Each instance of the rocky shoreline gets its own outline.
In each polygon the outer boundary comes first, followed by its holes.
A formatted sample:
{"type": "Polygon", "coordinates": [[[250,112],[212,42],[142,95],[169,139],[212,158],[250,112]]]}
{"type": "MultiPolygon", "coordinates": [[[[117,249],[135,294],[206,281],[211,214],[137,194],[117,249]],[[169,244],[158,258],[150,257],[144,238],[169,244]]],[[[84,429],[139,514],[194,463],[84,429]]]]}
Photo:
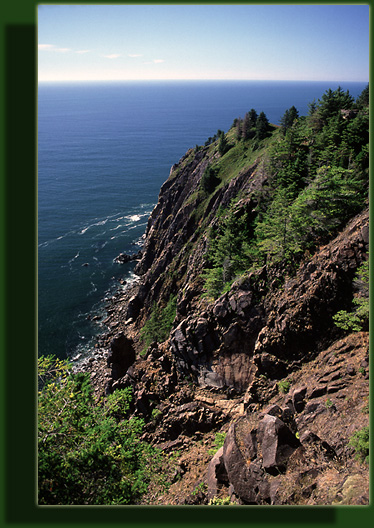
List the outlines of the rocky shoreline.
{"type": "MultiPolygon", "coordinates": [[[[103,313],[88,316],[89,319],[101,327],[101,331],[92,339],[93,345],[88,354],[76,353],[71,359],[73,368],[73,372],[86,372],[90,374],[91,381],[98,399],[107,393],[106,388],[111,379],[110,370],[108,367],[108,356],[110,352],[110,344],[120,328],[129,323],[129,321],[125,321],[125,316],[129,302],[138,290],[138,284],[140,277],[136,275],[130,282],[124,279],[120,279],[118,289],[109,297],[105,297],[102,301],[103,313]]],[[[135,255],[129,255],[122,253],[113,260],[121,264],[133,261],[139,261],[142,255],[142,250],[139,250],[135,255]]]]}

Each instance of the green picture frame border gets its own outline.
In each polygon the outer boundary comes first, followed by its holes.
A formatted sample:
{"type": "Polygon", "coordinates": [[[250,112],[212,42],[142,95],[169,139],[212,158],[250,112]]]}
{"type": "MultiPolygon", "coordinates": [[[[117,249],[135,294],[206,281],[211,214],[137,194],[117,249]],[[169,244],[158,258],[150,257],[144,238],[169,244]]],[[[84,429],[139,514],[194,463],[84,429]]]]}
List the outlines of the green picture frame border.
{"type": "MultiPolygon", "coordinates": [[[[30,0],[13,0],[1,7],[1,64],[4,81],[1,86],[3,125],[1,129],[1,159],[3,166],[1,181],[1,254],[6,258],[1,258],[1,321],[1,441],[0,519],[3,526],[38,526],[55,524],[71,528],[83,524],[108,526],[109,525],[146,527],[159,525],[190,526],[197,528],[204,526],[267,527],[280,525],[329,527],[361,525],[373,518],[372,500],[370,506],[347,507],[319,506],[308,507],[244,506],[227,508],[192,506],[157,507],[149,506],[38,506],[36,502],[36,417],[37,297],[37,8],[40,3],[30,0]]],[[[95,4],[81,1],[77,2],[50,2],[54,4],[95,4]]],[[[216,4],[221,2],[202,2],[216,4]]]]}

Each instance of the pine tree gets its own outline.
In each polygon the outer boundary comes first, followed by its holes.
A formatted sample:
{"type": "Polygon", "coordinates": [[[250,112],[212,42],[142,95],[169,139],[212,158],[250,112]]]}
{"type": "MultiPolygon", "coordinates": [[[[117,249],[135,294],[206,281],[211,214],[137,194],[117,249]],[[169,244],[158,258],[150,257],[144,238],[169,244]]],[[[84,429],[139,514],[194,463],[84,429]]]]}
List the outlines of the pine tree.
{"type": "Polygon", "coordinates": [[[280,120],[280,123],[282,127],[283,133],[285,134],[287,130],[291,127],[299,115],[297,110],[295,106],[292,106],[290,109],[286,110],[284,114],[280,120]]]}
{"type": "Polygon", "coordinates": [[[242,133],[245,140],[250,139],[254,137],[256,132],[256,123],[258,118],[257,113],[253,108],[248,112],[246,113],[243,124],[243,129],[242,133]]]}
{"type": "Polygon", "coordinates": [[[260,140],[264,139],[267,135],[269,128],[269,122],[267,118],[265,113],[262,111],[259,115],[256,122],[256,136],[258,140],[260,140]]]}

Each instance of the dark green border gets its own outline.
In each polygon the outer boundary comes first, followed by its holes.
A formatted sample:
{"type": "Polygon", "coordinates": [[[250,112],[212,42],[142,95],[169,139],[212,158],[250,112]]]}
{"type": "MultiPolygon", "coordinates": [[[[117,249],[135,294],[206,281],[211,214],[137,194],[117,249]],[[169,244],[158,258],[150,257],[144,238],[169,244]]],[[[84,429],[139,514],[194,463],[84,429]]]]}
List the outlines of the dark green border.
{"type": "MultiPolygon", "coordinates": [[[[171,524],[181,526],[226,525],[245,526],[316,525],[320,528],[335,526],[363,524],[373,517],[373,507],[246,507],[214,508],[192,507],[37,507],[35,500],[35,421],[36,295],[36,193],[37,189],[36,170],[36,106],[37,94],[36,71],[36,45],[37,41],[36,18],[38,1],[32,0],[13,0],[1,6],[1,77],[6,81],[2,87],[3,103],[2,114],[5,118],[5,127],[2,127],[1,158],[3,166],[1,185],[1,252],[6,258],[1,260],[1,291],[5,293],[5,304],[1,303],[1,419],[1,430],[7,433],[1,436],[1,454],[0,521],[3,526],[19,526],[55,524],[73,527],[78,524],[148,526],[171,524]]],[[[43,2],[48,3],[86,3],[81,2],[43,2]]],[[[220,2],[185,2],[211,4],[220,2]]]]}

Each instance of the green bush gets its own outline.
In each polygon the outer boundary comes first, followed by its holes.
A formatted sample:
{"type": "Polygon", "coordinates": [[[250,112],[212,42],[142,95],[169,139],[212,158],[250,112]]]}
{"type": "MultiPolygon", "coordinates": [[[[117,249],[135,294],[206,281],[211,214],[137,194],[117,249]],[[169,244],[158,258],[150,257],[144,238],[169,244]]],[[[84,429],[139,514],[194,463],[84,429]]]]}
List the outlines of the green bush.
{"type": "Polygon", "coordinates": [[[216,227],[210,229],[209,238],[209,247],[207,255],[207,259],[210,267],[203,272],[203,277],[205,280],[204,289],[207,296],[215,299],[227,289],[231,287],[231,285],[235,278],[244,272],[251,261],[247,252],[250,226],[247,212],[242,210],[236,206],[235,202],[232,202],[228,209],[223,209],[218,212],[217,217],[219,221],[216,227]]]}
{"type": "Polygon", "coordinates": [[[357,289],[359,291],[353,300],[353,304],[357,307],[350,312],[345,310],[341,310],[334,315],[333,319],[336,326],[350,332],[357,332],[366,328],[368,324],[369,314],[369,262],[365,261],[358,269],[354,281],[354,285],[357,289]]]}
{"type": "Polygon", "coordinates": [[[147,490],[148,485],[154,478],[162,475],[162,457],[156,450],[139,439],[142,433],[143,423],[139,418],[127,418],[131,397],[130,389],[119,390],[109,396],[105,403],[98,405],[94,397],[88,374],[71,374],[68,363],[51,357],[41,358],[38,363],[40,386],[38,401],[38,503],[44,505],[91,505],[136,504],[147,490]]]}
{"type": "Polygon", "coordinates": [[[231,503],[230,497],[222,497],[222,498],[215,496],[209,501],[208,505],[214,505],[212,506],[223,505],[230,505],[235,503],[231,503]]]}
{"type": "Polygon", "coordinates": [[[147,348],[154,341],[162,343],[168,336],[172,327],[176,314],[177,297],[172,295],[164,308],[161,308],[154,303],[150,317],[141,330],[140,335],[147,348]]]}
{"type": "Polygon", "coordinates": [[[349,446],[353,447],[356,453],[356,458],[362,461],[369,463],[369,425],[359,430],[354,433],[349,442],[349,446]]]}
{"type": "Polygon", "coordinates": [[[220,433],[219,431],[215,436],[214,442],[213,442],[215,447],[209,450],[208,453],[210,455],[214,455],[223,445],[226,437],[226,433],[224,432],[220,433]]]}
{"type": "Polygon", "coordinates": [[[221,180],[218,178],[217,173],[218,175],[218,170],[208,166],[204,172],[202,177],[201,180],[201,186],[204,191],[209,194],[212,193],[219,184],[221,180]]]}
{"type": "Polygon", "coordinates": [[[282,380],[277,383],[279,392],[285,394],[289,392],[290,386],[291,385],[289,381],[287,380],[282,380]]]}

